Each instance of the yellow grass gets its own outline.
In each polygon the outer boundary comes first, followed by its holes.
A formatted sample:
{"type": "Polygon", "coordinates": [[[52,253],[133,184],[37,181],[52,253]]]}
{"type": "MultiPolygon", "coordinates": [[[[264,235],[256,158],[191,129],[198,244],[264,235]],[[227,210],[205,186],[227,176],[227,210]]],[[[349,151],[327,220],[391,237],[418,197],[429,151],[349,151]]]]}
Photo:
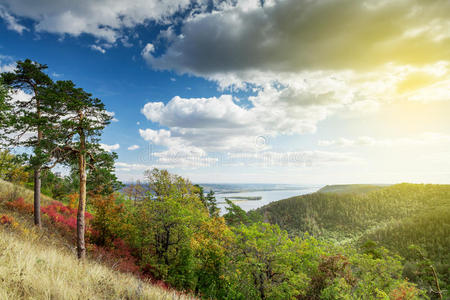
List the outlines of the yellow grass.
{"type": "MultiPolygon", "coordinates": [[[[89,259],[83,262],[77,260],[73,246],[47,226],[39,230],[33,226],[31,215],[23,215],[8,209],[0,202],[0,217],[5,214],[14,217],[16,222],[11,225],[0,225],[0,299],[4,300],[29,299],[192,299],[188,296],[180,295],[175,292],[165,290],[157,286],[142,281],[130,274],[123,274],[97,262],[89,259]]],[[[0,182],[0,197],[4,199],[5,195],[13,186],[8,183],[0,182]]],[[[30,198],[31,191],[21,190],[20,196],[30,198]]]]}
{"type": "MultiPolygon", "coordinates": [[[[14,200],[18,198],[19,197],[23,197],[25,201],[29,203],[33,203],[33,191],[21,186],[15,185],[9,182],[0,179],[0,198],[2,198],[8,200],[14,200]]],[[[53,200],[49,197],[45,195],[41,194],[41,203],[44,205],[49,203],[49,202],[53,200]]]]}

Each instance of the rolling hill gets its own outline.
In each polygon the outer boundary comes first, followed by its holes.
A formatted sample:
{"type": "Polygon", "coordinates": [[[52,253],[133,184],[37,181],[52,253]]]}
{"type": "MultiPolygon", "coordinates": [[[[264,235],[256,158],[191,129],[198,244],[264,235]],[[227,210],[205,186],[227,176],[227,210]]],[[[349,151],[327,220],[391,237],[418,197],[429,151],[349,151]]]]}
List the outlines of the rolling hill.
{"type": "MultiPolygon", "coordinates": [[[[293,235],[302,235],[307,232],[319,238],[331,240],[341,243],[349,243],[360,246],[369,241],[374,241],[379,245],[383,246],[405,258],[407,262],[415,260],[416,253],[409,246],[416,245],[420,247],[436,268],[444,285],[449,286],[450,280],[450,185],[399,184],[390,186],[353,185],[337,186],[327,186],[316,193],[294,197],[274,202],[256,210],[267,221],[278,225],[293,235]]],[[[408,273],[408,277],[413,277],[415,270],[408,273]]]]}

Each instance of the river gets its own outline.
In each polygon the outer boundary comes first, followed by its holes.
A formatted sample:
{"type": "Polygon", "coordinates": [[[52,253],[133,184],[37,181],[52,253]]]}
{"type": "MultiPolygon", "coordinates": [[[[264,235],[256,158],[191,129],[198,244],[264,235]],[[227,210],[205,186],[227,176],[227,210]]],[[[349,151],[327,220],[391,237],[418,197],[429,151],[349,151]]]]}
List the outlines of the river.
{"type": "Polygon", "coordinates": [[[292,197],[316,192],[321,187],[317,186],[312,187],[306,187],[298,189],[273,190],[255,191],[244,192],[224,193],[216,193],[216,197],[218,205],[221,210],[221,214],[226,213],[225,206],[225,198],[236,197],[261,197],[261,200],[233,200],[233,203],[239,206],[244,210],[247,211],[261,207],[270,203],[276,201],[292,197]]]}

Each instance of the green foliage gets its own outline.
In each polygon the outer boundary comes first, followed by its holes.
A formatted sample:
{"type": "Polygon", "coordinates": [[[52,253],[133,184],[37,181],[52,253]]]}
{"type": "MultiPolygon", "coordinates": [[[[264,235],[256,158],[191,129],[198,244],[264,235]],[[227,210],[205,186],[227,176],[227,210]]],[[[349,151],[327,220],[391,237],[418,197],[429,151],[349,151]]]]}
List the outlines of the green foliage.
{"type": "Polygon", "coordinates": [[[0,179],[18,184],[24,184],[28,179],[29,175],[27,171],[26,160],[27,160],[26,156],[22,155],[15,155],[7,150],[0,150],[0,179]]]}
{"type": "Polygon", "coordinates": [[[193,271],[194,259],[192,250],[190,246],[193,235],[201,225],[202,221],[207,217],[207,212],[193,185],[184,178],[171,174],[165,170],[154,169],[147,173],[150,191],[147,198],[136,209],[136,214],[134,220],[136,231],[134,235],[133,245],[140,250],[140,258],[143,265],[151,266],[151,271],[155,277],[163,279],[178,287],[194,288],[194,275],[193,271]]]}
{"type": "Polygon", "coordinates": [[[116,238],[126,239],[128,233],[133,231],[132,218],[132,213],[127,207],[125,201],[121,201],[113,194],[106,195],[89,193],[90,208],[95,217],[90,224],[92,226],[93,232],[91,238],[94,243],[100,246],[111,245],[116,238]]]}
{"type": "Polygon", "coordinates": [[[408,248],[412,244],[417,244],[426,251],[435,268],[443,290],[448,289],[450,278],[450,216],[450,185],[399,184],[374,190],[368,193],[352,194],[318,193],[291,198],[272,203],[256,211],[271,223],[277,224],[291,234],[300,236],[307,232],[323,239],[329,239],[361,246],[363,252],[377,257],[376,246],[367,241],[372,241],[387,248],[391,251],[400,255],[406,259],[404,274],[416,282],[424,290],[429,290],[434,284],[431,280],[420,277],[413,252],[408,248]]]}
{"type": "Polygon", "coordinates": [[[236,241],[233,246],[233,250],[235,262],[233,266],[236,276],[236,281],[239,281],[239,290],[246,299],[291,299],[300,294],[307,287],[307,276],[303,271],[301,249],[301,243],[292,240],[288,237],[287,232],[281,231],[278,226],[265,223],[257,223],[250,226],[241,226],[234,229],[236,236],[236,241]]]}
{"type": "Polygon", "coordinates": [[[225,199],[225,200],[227,204],[227,208],[226,206],[227,213],[223,215],[228,225],[233,226],[238,226],[242,224],[249,224],[251,223],[250,219],[245,211],[237,205],[232,202],[231,200],[227,199],[225,199]]]}
{"type": "Polygon", "coordinates": [[[8,113],[11,108],[10,104],[8,100],[9,99],[7,87],[3,84],[3,80],[0,76],[0,125],[0,137],[0,145],[5,143],[4,138],[4,130],[7,124],[7,117],[8,113]]]}
{"type": "Polygon", "coordinates": [[[97,149],[91,153],[91,162],[90,164],[95,167],[89,169],[87,180],[87,191],[99,194],[106,195],[110,195],[115,192],[119,190],[123,187],[123,184],[120,182],[115,174],[115,167],[114,165],[115,161],[118,157],[116,153],[110,153],[101,149],[97,149]]]}
{"type": "Polygon", "coordinates": [[[9,108],[5,117],[5,121],[2,125],[8,141],[9,145],[31,147],[35,153],[30,160],[33,165],[40,166],[49,162],[50,158],[50,154],[44,150],[54,141],[46,137],[56,126],[60,115],[56,108],[56,98],[46,97],[47,92],[53,83],[49,76],[45,72],[47,66],[27,59],[23,61],[18,61],[14,72],[1,73],[1,79],[8,88],[11,93],[16,93],[20,90],[30,95],[32,99],[23,101],[8,102],[9,108]]]}
{"type": "Polygon", "coordinates": [[[317,192],[320,193],[327,193],[348,194],[361,194],[366,193],[372,191],[378,190],[384,187],[383,185],[361,184],[350,184],[346,185],[328,185],[322,188],[317,192]]]}

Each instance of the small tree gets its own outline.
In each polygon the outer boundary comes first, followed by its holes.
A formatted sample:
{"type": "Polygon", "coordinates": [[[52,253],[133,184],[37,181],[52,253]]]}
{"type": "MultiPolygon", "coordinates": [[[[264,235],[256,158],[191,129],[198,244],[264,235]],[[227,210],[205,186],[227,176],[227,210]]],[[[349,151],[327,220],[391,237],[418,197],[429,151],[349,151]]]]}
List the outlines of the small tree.
{"type": "Polygon", "coordinates": [[[226,198],[225,199],[225,200],[228,206],[226,207],[227,213],[223,215],[228,225],[233,226],[238,226],[242,224],[249,225],[251,222],[246,212],[241,208],[230,200],[226,198]]]}
{"type": "Polygon", "coordinates": [[[207,211],[198,196],[196,188],[187,180],[179,176],[171,174],[165,170],[154,169],[146,172],[149,191],[146,198],[141,205],[137,206],[136,216],[134,221],[137,232],[134,243],[135,247],[141,249],[140,256],[144,264],[152,267],[153,275],[179,287],[192,288],[194,274],[192,270],[193,258],[191,247],[193,232],[198,232],[203,219],[207,218],[207,211]]]}
{"type": "Polygon", "coordinates": [[[42,150],[43,143],[47,132],[53,128],[57,118],[54,108],[55,106],[53,102],[55,98],[50,99],[42,96],[48,88],[52,86],[53,82],[44,72],[47,66],[27,59],[24,61],[18,61],[16,68],[13,72],[2,73],[1,77],[4,83],[14,92],[21,90],[31,96],[31,99],[15,101],[10,103],[11,107],[2,123],[4,132],[4,137],[8,138],[9,145],[31,147],[34,151],[34,155],[31,160],[34,170],[34,221],[37,226],[41,227],[40,206],[41,170],[43,165],[47,162],[48,158],[42,150]]]}
{"type": "Polygon", "coordinates": [[[307,287],[308,279],[306,274],[302,272],[302,258],[299,251],[300,244],[296,241],[292,241],[288,236],[287,232],[280,230],[278,226],[265,223],[256,223],[249,226],[240,226],[233,229],[236,237],[236,241],[232,250],[233,256],[233,265],[239,281],[239,287],[247,299],[293,299],[301,294],[303,290],[307,287]]]}
{"type": "Polygon", "coordinates": [[[104,167],[110,166],[113,157],[106,155],[104,151],[100,148],[99,139],[101,132],[109,123],[112,117],[105,109],[104,105],[98,98],[92,98],[92,95],[80,88],[76,88],[72,81],[58,81],[52,90],[53,96],[59,98],[62,103],[62,109],[64,117],[60,122],[60,129],[54,131],[54,139],[60,142],[59,146],[52,151],[53,156],[64,159],[65,162],[73,165],[76,161],[76,166],[79,176],[79,198],[77,218],[77,250],[78,258],[83,259],[86,253],[85,244],[85,217],[86,203],[87,181],[87,169],[91,170],[98,170],[104,167]]]}
{"type": "Polygon", "coordinates": [[[215,197],[215,194],[213,190],[210,190],[207,195],[206,198],[206,204],[208,208],[210,216],[213,217],[213,216],[215,217],[219,215],[220,210],[217,205],[217,201],[215,197]]]}
{"type": "Polygon", "coordinates": [[[22,184],[27,181],[28,177],[28,173],[26,169],[26,159],[27,161],[26,155],[15,155],[11,153],[7,150],[0,150],[0,179],[1,179],[18,184],[22,184]]]}

